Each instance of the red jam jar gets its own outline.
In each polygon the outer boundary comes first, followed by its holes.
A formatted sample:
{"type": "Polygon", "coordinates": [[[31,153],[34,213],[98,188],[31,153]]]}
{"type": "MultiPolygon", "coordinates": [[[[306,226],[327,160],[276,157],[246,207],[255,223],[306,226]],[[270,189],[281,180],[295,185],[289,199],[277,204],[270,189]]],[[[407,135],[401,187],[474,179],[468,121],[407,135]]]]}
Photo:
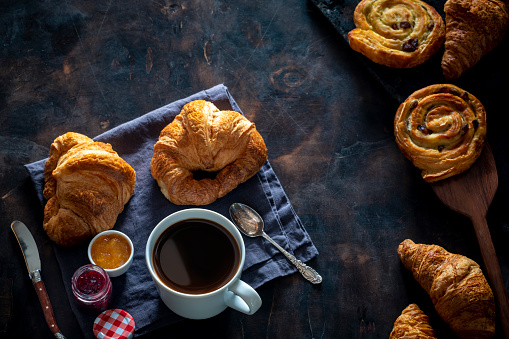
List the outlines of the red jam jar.
{"type": "Polygon", "coordinates": [[[111,281],[107,273],[99,266],[91,264],[87,264],[77,269],[72,278],[72,292],[77,302],[85,311],[96,312],[102,312],[108,308],[108,303],[112,293],[112,286],[111,281]]]}

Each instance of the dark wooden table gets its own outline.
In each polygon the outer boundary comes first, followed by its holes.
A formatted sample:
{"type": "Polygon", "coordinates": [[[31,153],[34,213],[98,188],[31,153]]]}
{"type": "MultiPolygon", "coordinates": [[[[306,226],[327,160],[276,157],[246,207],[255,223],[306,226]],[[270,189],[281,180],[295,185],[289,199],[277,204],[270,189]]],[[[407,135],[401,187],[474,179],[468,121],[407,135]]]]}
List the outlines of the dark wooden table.
{"type": "MultiPolygon", "coordinates": [[[[8,338],[51,338],[9,223],[17,218],[32,226],[41,255],[43,275],[60,329],[69,338],[83,337],[66,296],[51,242],[42,229],[42,211],[23,165],[47,157],[52,140],[70,130],[92,137],[170,102],[224,82],[248,118],[255,122],[267,145],[269,159],[293,205],[321,254],[309,263],[324,276],[321,286],[311,285],[298,274],[273,280],[258,289],[264,304],[255,315],[248,316],[229,310],[209,320],[180,322],[143,336],[149,338],[387,338],[397,317],[408,304],[414,301],[428,314],[439,338],[456,338],[435,312],[429,297],[402,266],[395,250],[406,237],[422,243],[438,244],[453,252],[468,256],[485,268],[470,221],[446,208],[398,149],[393,136],[393,117],[400,102],[374,74],[368,62],[350,48],[345,40],[310,1],[300,0],[243,1],[147,1],[3,0],[0,4],[0,292],[1,318],[0,336],[8,338]]],[[[509,124],[507,84],[509,43],[507,38],[459,83],[483,102],[488,114],[488,137],[498,165],[500,185],[487,217],[506,285],[509,281],[509,212],[509,145],[507,129],[509,124]]]]}

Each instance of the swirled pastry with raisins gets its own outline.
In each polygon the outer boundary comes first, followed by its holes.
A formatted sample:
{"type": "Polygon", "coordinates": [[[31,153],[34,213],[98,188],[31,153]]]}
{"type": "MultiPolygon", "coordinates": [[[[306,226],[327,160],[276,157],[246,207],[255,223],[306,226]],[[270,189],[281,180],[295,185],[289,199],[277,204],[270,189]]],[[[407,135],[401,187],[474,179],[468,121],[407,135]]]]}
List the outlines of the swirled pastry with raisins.
{"type": "Polygon", "coordinates": [[[395,68],[409,68],[417,66],[428,60],[441,46],[445,38],[445,28],[442,18],[432,6],[420,0],[362,0],[356,7],[354,14],[354,22],[357,27],[348,33],[350,48],[361,53],[374,62],[395,68]]]}
{"type": "Polygon", "coordinates": [[[394,122],[396,141],[401,151],[414,165],[422,170],[422,176],[426,182],[433,182],[447,178],[467,170],[476,160],[481,153],[486,135],[486,113],[483,105],[475,96],[452,84],[437,84],[426,87],[411,94],[398,108],[394,122]]]}

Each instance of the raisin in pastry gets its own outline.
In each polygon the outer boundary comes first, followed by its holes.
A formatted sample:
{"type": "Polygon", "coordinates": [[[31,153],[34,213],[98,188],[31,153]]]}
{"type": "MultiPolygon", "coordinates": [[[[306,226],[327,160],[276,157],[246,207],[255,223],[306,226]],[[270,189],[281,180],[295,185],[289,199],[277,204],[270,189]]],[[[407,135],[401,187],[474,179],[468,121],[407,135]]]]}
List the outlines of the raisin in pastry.
{"type": "Polygon", "coordinates": [[[398,145],[403,154],[417,167],[422,170],[422,176],[426,182],[433,182],[453,176],[467,170],[476,160],[482,151],[486,135],[486,112],[480,101],[473,95],[451,84],[438,84],[426,87],[413,93],[399,106],[394,120],[395,136],[398,145]]]}
{"type": "Polygon", "coordinates": [[[349,43],[352,49],[363,54],[374,62],[395,68],[409,68],[417,66],[428,60],[441,46],[445,38],[445,28],[442,18],[433,7],[420,0],[362,0],[357,6],[354,13],[354,21],[356,28],[348,33],[349,43]]]}

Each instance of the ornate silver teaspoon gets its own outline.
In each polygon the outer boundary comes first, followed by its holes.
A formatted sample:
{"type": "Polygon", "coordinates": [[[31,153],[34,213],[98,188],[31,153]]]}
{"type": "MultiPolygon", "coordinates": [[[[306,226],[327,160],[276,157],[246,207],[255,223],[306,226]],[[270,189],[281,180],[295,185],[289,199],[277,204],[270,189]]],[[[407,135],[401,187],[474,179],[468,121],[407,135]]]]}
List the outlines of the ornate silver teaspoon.
{"type": "Polygon", "coordinates": [[[239,230],[249,237],[253,237],[262,236],[280,250],[297,268],[302,275],[313,284],[318,284],[322,282],[322,277],[312,268],[308,266],[284,249],[270,238],[264,231],[264,223],[262,217],[254,210],[249,206],[239,203],[234,203],[229,207],[229,212],[234,224],[236,225],[239,230]]]}

